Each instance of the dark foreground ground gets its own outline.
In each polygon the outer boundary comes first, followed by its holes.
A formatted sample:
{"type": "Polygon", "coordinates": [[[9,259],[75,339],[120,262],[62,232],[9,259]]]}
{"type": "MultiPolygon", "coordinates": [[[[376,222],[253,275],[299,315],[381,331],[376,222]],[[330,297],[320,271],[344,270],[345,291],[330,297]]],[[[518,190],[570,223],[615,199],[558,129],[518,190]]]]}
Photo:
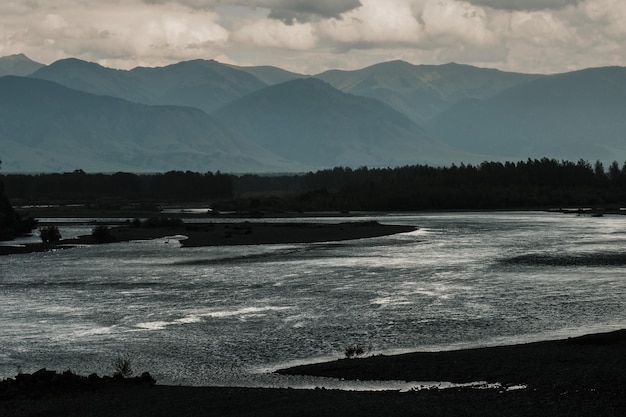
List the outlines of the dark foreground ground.
{"type": "Polygon", "coordinates": [[[345,391],[164,386],[145,384],[111,384],[97,388],[30,395],[26,393],[13,398],[0,400],[0,416],[299,416],[621,416],[626,416],[626,330],[587,336],[580,338],[512,346],[434,353],[423,353],[344,360],[289,369],[280,372],[368,379],[435,380],[461,382],[475,381],[500,382],[504,387],[495,389],[436,389],[408,392],[349,392],[345,391]],[[506,390],[508,385],[527,384],[526,389],[506,390]]]}

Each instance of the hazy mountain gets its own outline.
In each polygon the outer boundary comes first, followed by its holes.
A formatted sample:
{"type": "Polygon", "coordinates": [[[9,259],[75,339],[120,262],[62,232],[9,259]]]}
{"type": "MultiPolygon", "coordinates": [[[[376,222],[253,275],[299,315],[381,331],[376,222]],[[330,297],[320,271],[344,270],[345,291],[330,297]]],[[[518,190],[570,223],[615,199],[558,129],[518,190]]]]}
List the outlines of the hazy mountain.
{"type": "Polygon", "coordinates": [[[245,172],[284,171],[304,169],[299,165],[284,161],[229,130],[217,121],[198,109],[172,106],[146,106],[106,96],[99,96],[75,90],[45,80],[8,76],[0,78],[0,149],[4,172],[44,172],[80,169],[93,172],[122,171],[142,172],[176,170],[245,172]]]}
{"type": "Polygon", "coordinates": [[[591,161],[597,159],[605,161],[626,159],[626,76],[626,67],[607,67],[590,69],[545,77],[505,91],[494,97],[486,100],[470,100],[462,102],[437,117],[426,125],[434,135],[451,145],[473,152],[506,155],[515,159],[546,156],[561,159],[577,160],[581,158],[591,161]]]}
{"type": "Polygon", "coordinates": [[[360,70],[350,71],[331,70],[317,75],[314,77],[324,80],[342,91],[358,95],[377,98],[410,117],[414,122],[421,123],[430,119],[454,104],[466,98],[487,98],[514,86],[541,77],[534,75],[504,72],[493,69],[486,69],[452,63],[443,65],[413,65],[403,61],[392,61],[371,66],[360,70]]]}
{"type": "Polygon", "coordinates": [[[134,80],[127,71],[108,68],[98,64],[73,58],[68,58],[57,61],[34,72],[30,77],[52,81],[70,88],[94,94],[112,96],[139,103],[153,104],[152,93],[134,80]]]}
{"type": "Polygon", "coordinates": [[[213,111],[221,106],[258,89],[264,88],[267,84],[250,74],[230,67],[213,60],[195,60],[182,62],[164,67],[152,68],[136,68],[130,71],[131,77],[154,94],[154,104],[170,104],[191,106],[199,108],[207,112],[213,111]]]}
{"type": "MultiPolygon", "coordinates": [[[[117,70],[75,59],[65,59],[37,69],[30,79],[7,77],[0,79],[0,155],[6,171],[54,171],[80,168],[91,171],[159,171],[171,169],[242,171],[298,171],[331,166],[392,166],[423,163],[433,165],[547,157],[574,160],[626,160],[626,142],[622,133],[626,130],[626,69],[618,67],[598,68],[548,76],[511,73],[456,64],[436,65],[414,65],[400,61],[388,62],[355,71],[329,71],[309,78],[274,67],[240,67],[203,60],[187,61],[164,67],[117,70]]],[[[0,58],[0,70],[29,72],[27,66],[41,67],[22,55],[0,58]]]]}
{"type": "Polygon", "coordinates": [[[68,87],[99,95],[108,95],[139,103],[155,105],[178,105],[195,107],[209,112],[246,94],[268,85],[262,81],[248,73],[214,61],[198,60],[186,61],[164,67],[149,68],[139,67],[129,71],[106,68],[97,64],[75,59],[64,59],[42,68],[34,73],[32,77],[53,81],[68,87]]]}
{"type": "Polygon", "coordinates": [[[349,166],[392,166],[422,163],[438,164],[451,161],[468,160],[468,155],[459,153],[432,140],[427,133],[408,118],[380,101],[344,93],[315,77],[285,82],[250,94],[224,107],[213,114],[243,135],[250,138],[262,147],[287,159],[318,167],[349,166]]]}
{"type": "Polygon", "coordinates": [[[0,76],[10,75],[25,76],[31,74],[36,71],[44,65],[30,59],[23,54],[17,54],[8,56],[0,57],[0,76]]]}
{"type": "Polygon", "coordinates": [[[263,82],[268,85],[273,85],[300,78],[305,77],[305,75],[292,72],[280,68],[269,66],[256,66],[244,67],[232,65],[229,65],[230,67],[240,71],[243,71],[252,75],[263,82]]]}

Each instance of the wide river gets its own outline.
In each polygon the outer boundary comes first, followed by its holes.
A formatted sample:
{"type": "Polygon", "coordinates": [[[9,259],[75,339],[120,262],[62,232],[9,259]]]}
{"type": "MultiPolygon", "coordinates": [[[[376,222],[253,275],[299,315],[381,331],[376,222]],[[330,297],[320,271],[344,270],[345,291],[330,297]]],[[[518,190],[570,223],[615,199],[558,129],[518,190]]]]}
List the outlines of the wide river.
{"type": "MultiPolygon", "coordinates": [[[[281,366],[343,357],[345,347],[358,343],[374,354],[496,345],[565,337],[626,327],[626,264],[620,256],[626,252],[626,216],[589,217],[570,214],[527,212],[487,213],[433,213],[358,217],[350,220],[377,220],[383,223],[416,225],[417,231],[393,236],[333,243],[191,248],[181,248],[176,240],[165,239],[69,249],[54,252],[0,257],[0,379],[45,367],[61,371],[69,369],[82,374],[113,374],[113,360],[119,355],[129,355],[136,374],[148,370],[162,384],[282,386],[298,386],[302,381],[268,374],[268,370],[281,366]]],[[[60,226],[63,237],[91,232],[89,225],[60,226]]],[[[295,221],[346,221],[340,218],[295,219],[295,221]]]]}

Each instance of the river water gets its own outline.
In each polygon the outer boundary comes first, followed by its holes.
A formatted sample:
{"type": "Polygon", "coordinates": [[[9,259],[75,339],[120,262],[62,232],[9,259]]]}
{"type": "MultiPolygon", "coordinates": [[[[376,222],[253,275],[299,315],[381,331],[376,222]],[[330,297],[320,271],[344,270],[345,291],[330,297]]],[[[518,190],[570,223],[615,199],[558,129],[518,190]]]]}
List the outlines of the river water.
{"type": "MultiPolygon", "coordinates": [[[[112,374],[112,363],[118,355],[129,355],[136,374],[148,370],[162,384],[205,385],[300,386],[303,381],[272,375],[267,372],[281,366],[343,357],[345,347],[358,343],[375,354],[497,345],[565,337],[626,327],[626,262],[620,258],[626,247],[626,216],[587,217],[554,213],[509,212],[505,213],[436,213],[357,217],[351,220],[376,220],[382,223],[416,225],[417,231],[385,237],[332,243],[191,248],[182,248],[174,238],[76,248],[54,252],[0,257],[0,379],[45,367],[61,371],[69,369],[82,374],[112,374]]],[[[60,226],[64,237],[90,232],[90,226],[78,224],[60,226]]],[[[346,221],[342,218],[279,220],[284,221],[346,221]]]]}

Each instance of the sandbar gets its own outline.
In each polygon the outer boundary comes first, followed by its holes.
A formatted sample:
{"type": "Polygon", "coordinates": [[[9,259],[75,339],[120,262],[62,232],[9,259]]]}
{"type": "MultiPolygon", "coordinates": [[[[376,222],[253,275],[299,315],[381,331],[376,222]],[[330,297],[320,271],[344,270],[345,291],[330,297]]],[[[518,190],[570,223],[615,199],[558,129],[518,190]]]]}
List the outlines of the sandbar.
{"type": "MultiPolygon", "coordinates": [[[[379,237],[417,230],[415,226],[382,224],[375,221],[324,223],[270,222],[220,222],[190,223],[177,226],[157,227],[140,227],[129,225],[118,225],[110,228],[111,239],[108,243],[162,238],[172,236],[186,236],[180,242],[183,247],[192,247],[238,245],[281,244],[328,242],[379,237]]],[[[28,253],[68,248],[79,245],[98,244],[90,234],[73,239],[67,239],[54,243],[31,243],[20,246],[0,245],[0,255],[28,253]]]]}

